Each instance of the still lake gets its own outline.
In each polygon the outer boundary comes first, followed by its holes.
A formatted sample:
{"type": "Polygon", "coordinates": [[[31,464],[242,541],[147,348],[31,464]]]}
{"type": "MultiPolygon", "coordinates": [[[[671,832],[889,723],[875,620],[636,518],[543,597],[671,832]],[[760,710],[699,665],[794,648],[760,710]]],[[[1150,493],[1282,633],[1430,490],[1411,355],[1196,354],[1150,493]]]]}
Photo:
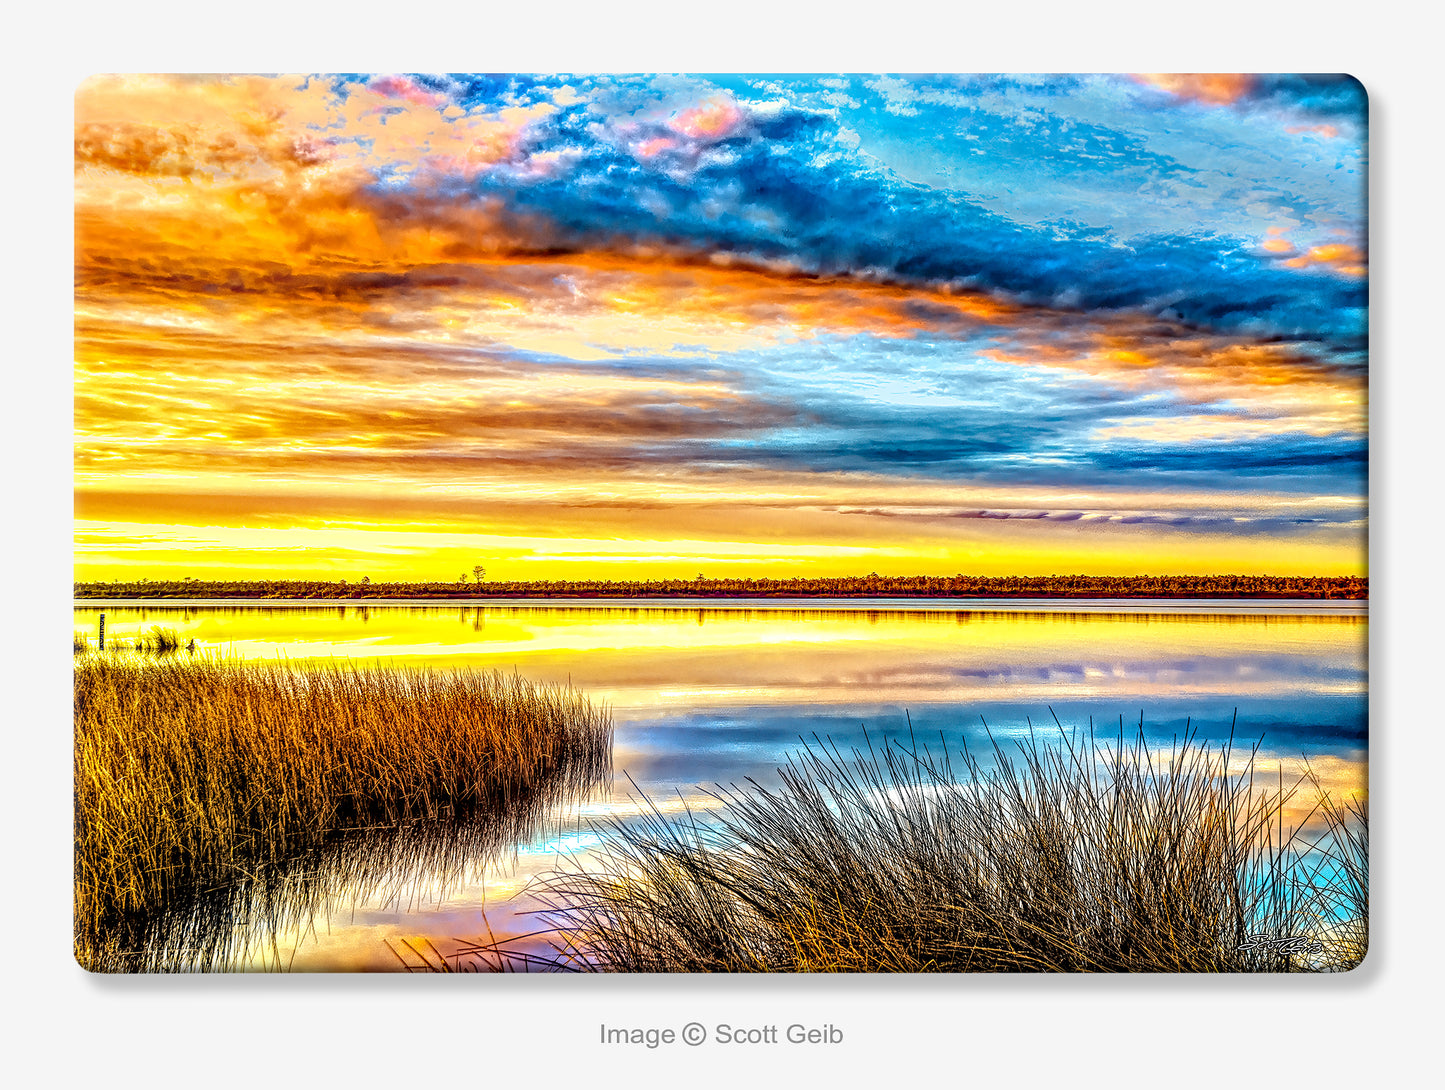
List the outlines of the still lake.
{"type": "Polygon", "coordinates": [[[430,939],[443,954],[463,940],[521,935],[541,927],[526,888],[536,875],[564,866],[584,866],[598,842],[590,823],[638,814],[641,793],[666,812],[703,811],[718,805],[707,789],[755,780],[766,785],[804,737],[830,738],[843,752],[866,741],[909,736],[986,753],[990,740],[1057,733],[1054,716],[1067,728],[1094,728],[1100,737],[1132,736],[1141,720],[1148,739],[1166,747],[1190,725],[1205,739],[1235,738],[1240,757],[1259,742],[1258,771],[1291,778],[1308,763],[1332,790],[1363,789],[1367,778],[1367,604],[1358,602],[945,600],[856,601],[354,602],[77,602],[73,623],[93,640],[103,612],[108,640],[128,640],[156,624],[207,651],[245,658],[350,659],[398,666],[475,666],[573,686],[610,708],[615,725],[614,781],[584,801],[559,808],[512,850],[444,874],[406,869],[336,889],[300,913],[279,915],[236,936],[234,968],[304,971],[400,969],[386,941],[430,939]]]}

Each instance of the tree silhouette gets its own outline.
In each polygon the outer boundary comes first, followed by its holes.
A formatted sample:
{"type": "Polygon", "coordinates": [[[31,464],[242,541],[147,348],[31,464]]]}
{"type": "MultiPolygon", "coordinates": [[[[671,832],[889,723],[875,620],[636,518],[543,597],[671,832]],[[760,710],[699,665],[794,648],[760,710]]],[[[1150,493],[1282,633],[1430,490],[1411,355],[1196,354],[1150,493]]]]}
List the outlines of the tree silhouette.
{"type": "MultiPolygon", "coordinates": [[[[1214,575],[1108,576],[1084,575],[1012,576],[884,576],[876,574],[811,578],[794,576],[705,578],[700,572],[697,579],[678,577],[616,581],[593,579],[504,581],[489,585],[495,594],[544,597],[798,597],[863,598],[883,596],[914,598],[1024,597],[1099,598],[1266,598],[1369,599],[1368,578],[1363,576],[1329,577],[1218,574],[1214,575]]],[[[76,598],[145,598],[192,597],[225,598],[328,598],[350,590],[347,580],[200,580],[181,578],[75,583],[76,598]]],[[[466,597],[465,574],[455,583],[375,583],[367,576],[357,580],[367,597],[466,597]]],[[[485,579],[485,567],[476,565],[478,584],[485,579]]]]}

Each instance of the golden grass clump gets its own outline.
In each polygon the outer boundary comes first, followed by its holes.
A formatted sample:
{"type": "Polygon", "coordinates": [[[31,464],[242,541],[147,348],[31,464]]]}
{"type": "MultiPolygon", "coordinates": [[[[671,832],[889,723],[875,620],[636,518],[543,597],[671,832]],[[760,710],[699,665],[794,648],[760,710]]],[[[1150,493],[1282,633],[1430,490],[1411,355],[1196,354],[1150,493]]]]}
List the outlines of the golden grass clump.
{"type": "Polygon", "coordinates": [[[177,657],[150,659],[88,653],[75,664],[75,931],[77,959],[89,969],[114,968],[119,955],[134,954],[155,919],[187,899],[317,846],[339,831],[443,820],[526,800],[543,785],[587,785],[610,767],[611,717],[574,690],[476,670],[405,670],[349,664],[263,663],[177,657]]]}
{"type": "MultiPolygon", "coordinates": [[[[1339,882],[1279,820],[1291,791],[1230,772],[1230,746],[1212,749],[1188,737],[1168,753],[1150,753],[1141,736],[1109,747],[1066,735],[1048,747],[1031,738],[1013,755],[996,743],[988,771],[964,749],[958,769],[948,754],[896,743],[847,756],[815,738],[780,770],[782,788],[746,787],[716,793],[721,807],[708,817],[669,820],[655,809],[641,821],[608,826],[600,862],[544,880],[547,916],[558,929],[556,968],[630,972],[1080,972],[1214,972],[1348,969],[1364,955],[1363,933],[1347,920],[1368,906],[1326,904],[1339,882]],[[1342,951],[1336,936],[1341,927],[1362,940],[1342,951]]],[[[1363,841],[1342,834],[1348,867],[1365,890],[1363,841]]],[[[1336,807],[1334,827],[1352,829],[1365,814],[1336,807]]]]}
{"type": "Polygon", "coordinates": [[[158,655],[172,654],[182,647],[180,638],[174,629],[152,625],[148,632],[137,632],[134,642],[134,650],[144,653],[158,655]]]}

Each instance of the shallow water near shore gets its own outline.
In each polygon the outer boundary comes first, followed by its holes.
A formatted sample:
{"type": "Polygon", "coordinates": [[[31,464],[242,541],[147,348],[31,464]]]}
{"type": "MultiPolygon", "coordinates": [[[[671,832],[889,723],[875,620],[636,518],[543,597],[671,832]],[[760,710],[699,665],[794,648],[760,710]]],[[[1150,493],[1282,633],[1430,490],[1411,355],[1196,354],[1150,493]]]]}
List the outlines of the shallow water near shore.
{"type": "MultiPolygon", "coordinates": [[[[254,912],[225,967],[256,970],[394,970],[418,961],[402,942],[452,955],[467,940],[514,937],[544,927],[525,888],[535,876],[562,865],[583,867],[598,841],[591,822],[627,819],[641,810],[640,793],[665,812],[704,811],[716,805],[712,786],[777,782],[774,771],[808,737],[829,738],[843,751],[892,738],[985,751],[990,742],[1070,729],[1093,730],[1101,741],[1133,734],[1141,720],[1152,745],[1166,749],[1188,729],[1217,742],[1233,736],[1240,761],[1258,741],[1256,772],[1293,778],[1308,763],[1332,790],[1360,790],[1367,779],[1367,616],[1362,603],[1233,602],[954,602],[890,600],[861,602],[333,603],[76,603],[74,627],[94,640],[104,612],[108,642],[129,640],[159,624],[205,651],[251,659],[352,659],[407,668],[466,665],[570,684],[610,707],[615,724],[614,781],[585,800],[556,805],[500,851],[431,867],[422,856],[383,869],[330,866],[329,888],[308,887],[303,911],[254,912]]],[[[544,952],[546,939],[516,942],[544,952]]]]}

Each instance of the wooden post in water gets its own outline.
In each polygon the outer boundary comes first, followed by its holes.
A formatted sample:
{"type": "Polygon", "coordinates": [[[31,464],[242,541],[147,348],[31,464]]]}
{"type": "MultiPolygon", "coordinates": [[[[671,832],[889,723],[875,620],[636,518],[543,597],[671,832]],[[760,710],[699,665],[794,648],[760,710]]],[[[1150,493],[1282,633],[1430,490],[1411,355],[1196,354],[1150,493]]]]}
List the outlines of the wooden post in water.
{"type": "Polygon", "coordinates": [[[103,611],[99,616],[99,626],[98,649],[104,651],[105,627],[105,615],[103,611]]]}

